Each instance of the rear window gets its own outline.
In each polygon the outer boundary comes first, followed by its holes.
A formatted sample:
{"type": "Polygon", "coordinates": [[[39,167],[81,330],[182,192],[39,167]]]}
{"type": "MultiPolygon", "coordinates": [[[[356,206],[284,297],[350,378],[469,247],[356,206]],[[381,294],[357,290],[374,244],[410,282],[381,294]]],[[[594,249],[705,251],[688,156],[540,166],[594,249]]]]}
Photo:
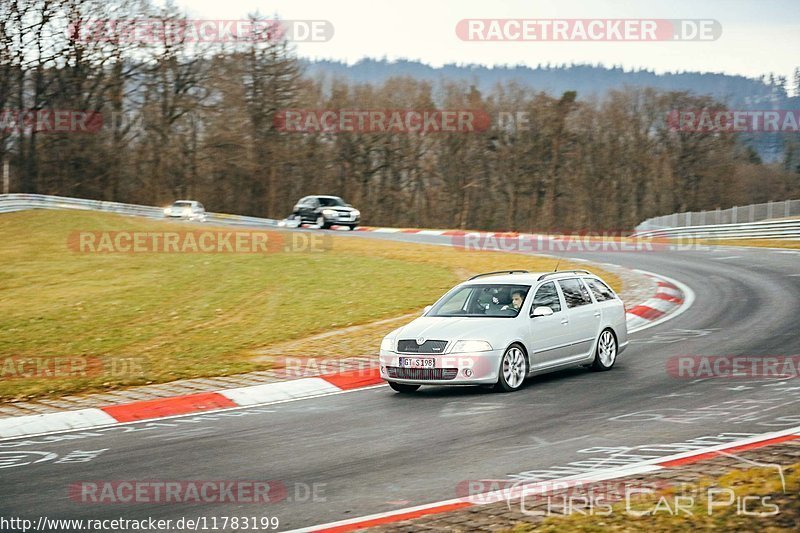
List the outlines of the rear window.
{"type": "Polygon", "coordinates": [[[592,292],[596,301],[599,302],[611,300],[615,299],[614,293],[606,284],[599,280],[595,279],[584,279],[584,280],[592,292]]]}
{"type": "Polygon", "coordinates": [[[588,291],[578,278],[572,278],[574,279],[559,280],[559,284],[563,292],[566,304],[568,308],[573,308],[593,303],[592,302],[588,291]]]}

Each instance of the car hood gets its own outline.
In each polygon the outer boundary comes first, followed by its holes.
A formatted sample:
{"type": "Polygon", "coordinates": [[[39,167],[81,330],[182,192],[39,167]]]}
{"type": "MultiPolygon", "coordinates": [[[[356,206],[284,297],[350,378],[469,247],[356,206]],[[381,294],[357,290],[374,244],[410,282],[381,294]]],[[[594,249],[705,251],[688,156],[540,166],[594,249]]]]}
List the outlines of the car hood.
{"type": "Polygon", "coordinates": [[[507,318],[477,317],[427,317],[423,316],[396,330],[395,339],[416,339],[421,337],[427,339],[454,341],[459,340],[487,340],[491,342],[496,335],[494,333],[510,325],[515,319],[511,317],[507,318]]]}

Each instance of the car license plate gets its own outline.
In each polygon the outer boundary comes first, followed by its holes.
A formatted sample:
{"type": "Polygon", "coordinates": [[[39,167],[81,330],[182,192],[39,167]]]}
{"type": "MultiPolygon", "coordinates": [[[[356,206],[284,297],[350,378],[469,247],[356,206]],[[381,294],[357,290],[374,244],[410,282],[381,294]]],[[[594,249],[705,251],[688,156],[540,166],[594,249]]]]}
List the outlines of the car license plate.
{"type": "Polygon", "coordinates": [[[405,368],[435,368],[435,359],[431,358],[419,358],[399,357],[399,366],[405,368]]]}

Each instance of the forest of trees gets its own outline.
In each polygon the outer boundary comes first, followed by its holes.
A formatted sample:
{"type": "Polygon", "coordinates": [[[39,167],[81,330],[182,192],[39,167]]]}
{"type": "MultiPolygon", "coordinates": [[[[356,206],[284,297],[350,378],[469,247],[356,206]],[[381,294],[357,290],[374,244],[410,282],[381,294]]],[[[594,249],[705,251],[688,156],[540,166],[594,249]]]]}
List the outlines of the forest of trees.
{"type": "Polygon", "coordinates": [[[650,87],[665,91],[688,90],[722,99],[729,105],[739,107],[744,106],[767,105],[782,108],[797,104],[788,93],[793,92],[795,98],[800,97],[800,67],[796,68],[792,79],[767,73],[758,78],[750,78],[740,75],[706,72],[657,72],[643,68],[633,69],[597,64],[552,64],[545,61],[537,66],[513,65],[499,65],[447,64],[435,67],[417,61],[364,58],[352,64],[330,60],[300,60],[309,74],[341,77],[360,83],[380,83],[399,75],[432,82],[442,79],[457,81],[475,82],[480,90],[489,91],[497,84],[513,81],[555,96],[571,89],[583,95],[601,96],[610,90],[624,86],[650,87]]]}
{"type": "Polygon", "coordinates": [[[84,110],[102,113],[102,128],[92,133],[59,133],[4,126],[0,129],[0,159],[10,162],[11,191],[58,195],[156,205],[182,198],[201,200],[208,210],[282,219],[301,195],[337,194],[362,210],[363,224],[522,231],[631,228],[648,216],[800,197],[800,145],[797,134],[785,136],[785,156],[780,164],[767,165],[734,135],[670,131],[665,118],[671,110],[720,106],[711,96],[646,88],[613,89],[601,97],[583,97],[572,90],[556,96],[511,82],[499,83],[487,90],[462,80],[435,83],[402,75],[374,83],[308,75],[288,42],[273,41],[201,44],[168,39],[144,43],[113,39],[91,40],[76,38],[71,29],[94,19],[144,18],[173,23],[185,16],[175,7],[155,8],[145,0],[5,0],[0,6],[0,110],[84,110]],[[487,130],[475,133],[288,133],[276,128],[275,117],[285,109],[481,109],[494,119],[487,130]],[[507,127],[495,119],[502,112],[525,112],[531,121],[525,130],[507,127]]]}

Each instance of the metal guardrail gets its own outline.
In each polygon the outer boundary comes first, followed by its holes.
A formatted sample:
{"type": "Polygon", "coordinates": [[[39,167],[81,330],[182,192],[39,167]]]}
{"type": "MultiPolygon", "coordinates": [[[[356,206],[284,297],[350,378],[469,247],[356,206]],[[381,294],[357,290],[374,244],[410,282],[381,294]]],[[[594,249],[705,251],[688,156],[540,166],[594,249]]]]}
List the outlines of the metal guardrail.
{"type": "MultiPolygon", "coordinates": [[[[796,220],[776,220],[747,223],[692,226],[656,229],[637,231],[634,236],[644,238],[678,238],[682,237],[724,239],[756,238],[767,239],[800,239],[800,219],[796,220]]],[[[164,219],[163,208],[158,207],[65,197],[22,193],[0,195],[0,213],[34,209],[71,209],[106,212],[124,215],[164,219]]],[[[278,220],[219,213],[207,213],[206,223],[236,226],[263,226],[276,227],[282,225],[278,220]]]]}
{"type": "Polygon", "coordinates": [[[742,224],[795,216],[800,216],[800,199],[796,200],[774,201],[765,203],[731,207],[727,209],[720,209],[705,211],[675,213],[647,219],[635,227],[636,231],[645,231],[683,227],[691,227],[711,225],[734,224],[742,224]]]}
{"type": "MultiPolygon", "coordinates": [[[[150,206],[55,196],[35,194],[24,194],[17,193],[0,195],[0,213],[4,213],[32,209],[69,209],[107,212],[125,215],[160,219],[164,218],[163,208],[150,206]]],[[[278,220],[218,213],[206,213],[206,223],[243,226],[278,226],[278,220]]]]}
{"type": "Polygon", "coordinates": [[[657,229],[651,230],[637,231],[634,236],[644,238],[674,238],[687,237],[695,239],[744,239],[748,238],[763,239],[800,239],[800,219],[795,220],[774,220],[749,223],[694,226],[657,229]]]}

